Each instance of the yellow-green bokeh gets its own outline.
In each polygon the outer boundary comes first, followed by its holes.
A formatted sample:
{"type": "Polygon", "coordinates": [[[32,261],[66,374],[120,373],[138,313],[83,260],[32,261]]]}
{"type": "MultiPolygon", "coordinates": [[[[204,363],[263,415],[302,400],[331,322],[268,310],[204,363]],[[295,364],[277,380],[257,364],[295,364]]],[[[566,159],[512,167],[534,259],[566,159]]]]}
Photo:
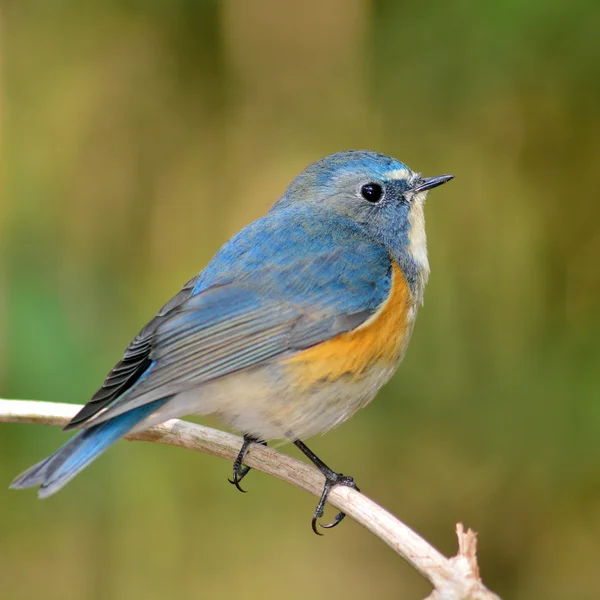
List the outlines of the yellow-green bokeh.
{"type": "MultiPolygon", "coordinates": [[[[454,172],[456,180],[431,194],[427,209],[432,277],[406,360],[375,403],[344,426],[311,444],[333,467],[354,475],[363,490],[448,554],[455,553],[454,524],[460,520],[480,533],[480,565],[486,584],[506,598],[583,599],[599,597],[600,521],[600,210],[598,176],[600,161],[600,6],[596,0],[395,1],[389,0],[122,1],[6,0],[0,10],[2,166],[3,193],[0,202],[0,396],[83,403],[90,397],[136,331],[237,229],[261,215],[306,164],[332,151],[366,147],[392,154],[426,175],[454,172]]],[[[299,598],[418,598],[428,594],[428,584],[374,537],[351,521],[318,540],[309,529],[315,499],[257,472],[248,477],[245,497],[225,482],[231,465],[202,455],[152,445],[119,443],[57,496],[39,503],[34,493],[7,491],[11,478],[67,439],[57,428],[0,424],[0,599],[11,599],[299,598]]]]}

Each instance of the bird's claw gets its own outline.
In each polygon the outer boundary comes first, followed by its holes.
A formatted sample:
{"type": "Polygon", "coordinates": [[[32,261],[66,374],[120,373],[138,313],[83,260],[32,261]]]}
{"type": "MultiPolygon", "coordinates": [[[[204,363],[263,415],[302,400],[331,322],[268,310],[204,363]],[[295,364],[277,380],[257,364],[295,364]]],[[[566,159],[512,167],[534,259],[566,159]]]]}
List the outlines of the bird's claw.
{"type": "Polygon", "coordinates": [[[247,492],[239,484],[251,469],[250,467],[246,466],[242,466],[241,462],[238,464],[237,458],[234,463],[233,470],[233,479],[228,479],[229,483],[233,484],[240,492],[245,493],[247,492]]]}
{"type": "MultiPolygon", "coordinates": [[[[324,535],[317,529],[318,520],[324,515],[324,508],[331,490],[337,485],[343,485],[351,488],[360,491],[358,487],[351,476],[345,476],[342,474],[331,471],[325,474],[325,485],[320,499],[313,516],[311,523],[312,529],[315,534],[320,536],[324,535]]],[[[331,523],[318,525],[324,529],[331,529],[338,525],[346,516],[345,512],[339,512],[331,523]]]]}

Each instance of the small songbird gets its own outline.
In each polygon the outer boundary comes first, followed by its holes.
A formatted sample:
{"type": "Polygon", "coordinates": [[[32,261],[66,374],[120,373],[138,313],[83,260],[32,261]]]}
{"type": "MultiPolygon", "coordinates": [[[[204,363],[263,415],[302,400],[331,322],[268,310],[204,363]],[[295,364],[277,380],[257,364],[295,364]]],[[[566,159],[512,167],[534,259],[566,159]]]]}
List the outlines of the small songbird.
{"type": "MultiPolygon", "coordinates": [[[[296,178],[265,216],[241,230],[219,250],[205,269],[187,283],[136,336],[100,388],[65,428],[81,430],[56,452],[19,476],[12,484],[13,489],[40,486],[39,497],[54,494],[120,437],[175,417],[213,414],[244,435],[244,443],[234,464],[232,481],[237,487],[250,468],[242,464],[249,445],[280,439],[292,441],[322,472],[326,482],[311,524],[315,532],[330,490],[339,484],[357,488],[352,478],[330,469],[301,440],[334,428],[369,403],[394,372],[405,354],[429,274],[423,204],[429,190],[451,180],[452,175],[425,178],[389,156],[369,151],[347,151],[328,156],[312,164],[296,178]]],[[[337,525],[345,515],[341,513],[325,528],[337,525]]]]}

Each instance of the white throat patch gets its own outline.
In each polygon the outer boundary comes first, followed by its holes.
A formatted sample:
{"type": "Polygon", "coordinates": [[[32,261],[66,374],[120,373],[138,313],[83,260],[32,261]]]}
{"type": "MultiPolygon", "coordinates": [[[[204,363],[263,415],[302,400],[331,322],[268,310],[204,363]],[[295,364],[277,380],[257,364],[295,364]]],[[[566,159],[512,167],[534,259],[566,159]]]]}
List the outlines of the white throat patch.
{"type": "Polygon", "coordinates": [[[410,224],[409,239],[409,252],[416,263],[419,271],[419,278],[415,300],[420,303],[422,302],[424,288],[429,277],[430,269],[428,259],[425,227],[424,204],[428,192],[421,192],[413,196],[409,213],[408,218],[410,224]]]}

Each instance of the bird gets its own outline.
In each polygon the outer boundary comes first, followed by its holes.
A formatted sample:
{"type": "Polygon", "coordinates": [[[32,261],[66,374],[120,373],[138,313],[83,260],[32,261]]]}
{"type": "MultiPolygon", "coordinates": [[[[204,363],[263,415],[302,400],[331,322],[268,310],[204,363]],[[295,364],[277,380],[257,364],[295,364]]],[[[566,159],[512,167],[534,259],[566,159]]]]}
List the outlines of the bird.
{"type": "MultiPolygon", "coordinates": [[[[303,440],[338,426],[370,402],[395,371],[405,355],[430,272],[425,229],[424,206],[428,191],[454,178],[452,174],[426,178],[390,156],[367,150],[351,150],[334,153],[315,162],[298,175],[265,215],[242,229],[221,247],[205,268],[182,287],[137,334],[99,389],[64,428],[79,431],[58,450],[17,477],[11,488],[39,487],[39,498],[54,494],[121,437],[171,419],[192,415],[213,415],[244,436],[242,447],[233,465],[233,483],[237,488],[250,469],[242,463],[251,444],[283,440],[291,442],[316,465],[326,480],[311,522],[315,534],[330,492],[337,484],[359,489],[353,478],[334,471],[308,448],[303,440]]],[[[339,512],[331,523],[319,526],[327,529],[340,523],[346,514],[339,512]]]]}

